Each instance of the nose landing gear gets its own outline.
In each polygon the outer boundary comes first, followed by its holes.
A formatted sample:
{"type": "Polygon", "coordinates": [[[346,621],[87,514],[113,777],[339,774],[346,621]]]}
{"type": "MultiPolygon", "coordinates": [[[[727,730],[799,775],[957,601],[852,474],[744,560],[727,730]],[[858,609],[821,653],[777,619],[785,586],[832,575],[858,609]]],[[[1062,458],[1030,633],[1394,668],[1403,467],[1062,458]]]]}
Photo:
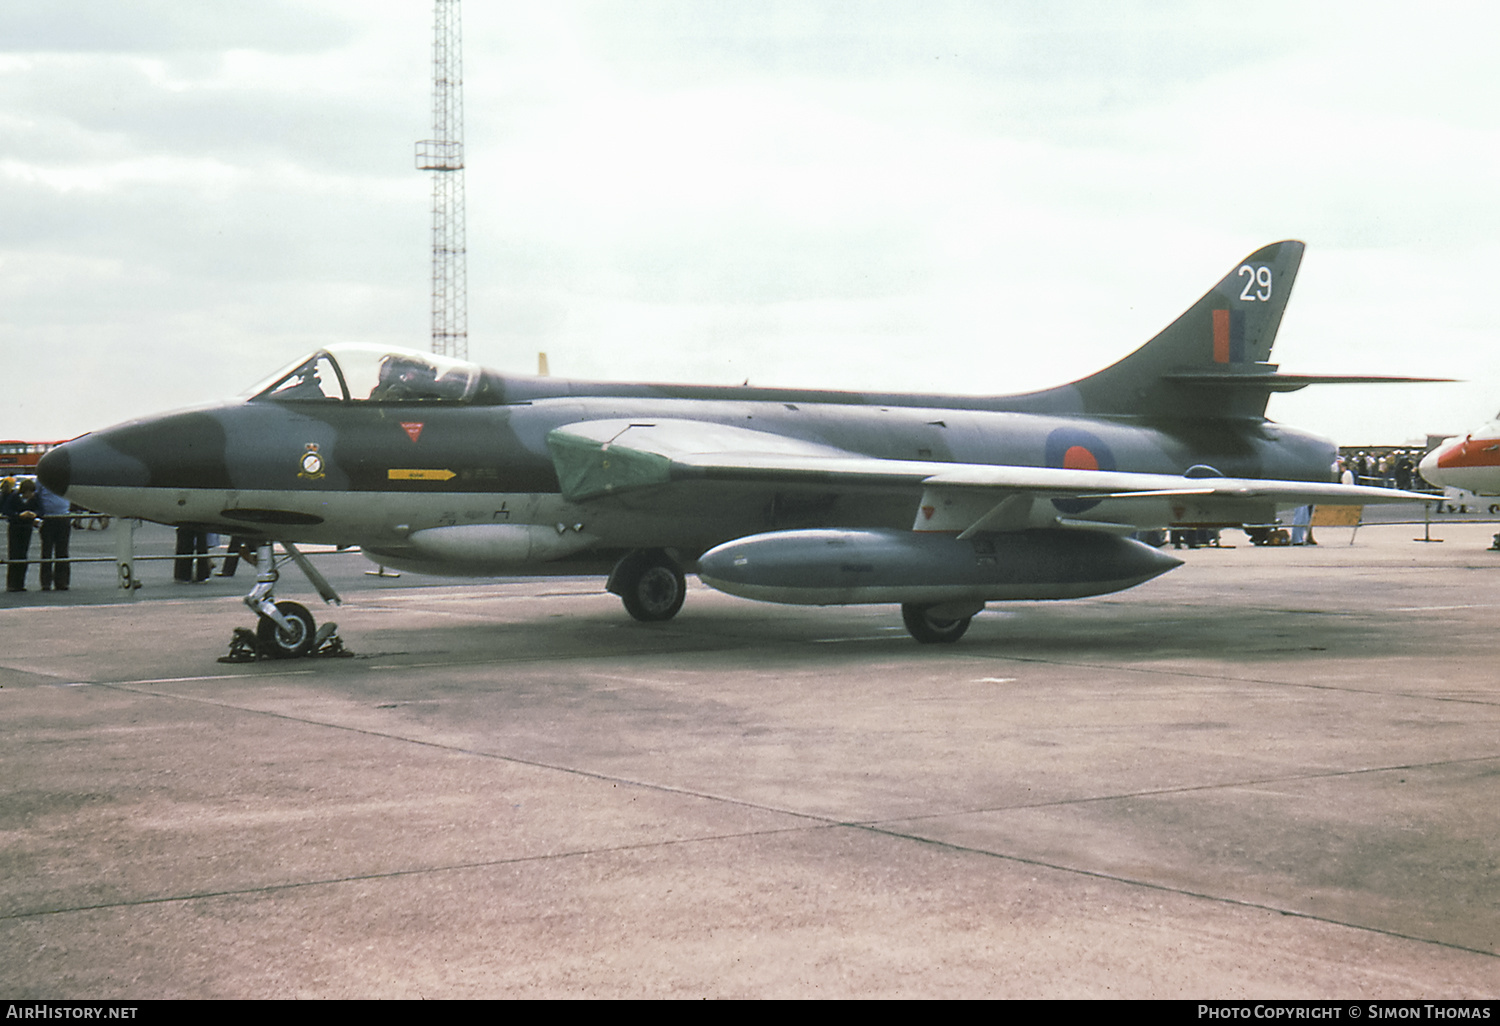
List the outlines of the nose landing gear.
{"type": "Polygon", "coordinates": [[[257,625],[256,637],[261,651],[268,653],[272,658],[299,658],[308,654],[312,649],[316,627],[311,613],[303,606],[295,602],[283,601],[275,603],[275,608],[287,625],[263,615],[257,625]]]}
{"type": "MultiPolygon", "coordinates": [[[[259,545],[257,564],[259,570],[254,588],[244,598],[245,604],[258,614],[257,629],[236,628],[227,654],[218,660],[225,663],[249,662],[264,659],[288,659],[309,656],[351,656],[337,633],[337,625],[329,622],[317,628],[312,614],[298,602],[273,600],[274,587],[279,577],[272,541],[259,545]]],[[[307,558],[290,543],[282,542],[286,555],[281,562],[290,558],[307,577],[327,604],[340,604],[340,596],[307,558]]]]}

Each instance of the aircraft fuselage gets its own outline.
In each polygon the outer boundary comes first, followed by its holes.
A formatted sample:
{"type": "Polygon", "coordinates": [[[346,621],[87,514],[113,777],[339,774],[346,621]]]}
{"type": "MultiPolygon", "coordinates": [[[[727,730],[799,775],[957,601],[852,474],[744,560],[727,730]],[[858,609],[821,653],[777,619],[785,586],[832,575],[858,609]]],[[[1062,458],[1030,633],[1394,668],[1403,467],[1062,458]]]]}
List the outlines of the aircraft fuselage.
{"type": "MultiPolygon", "coordinates": [[[[579,421],[672,419],[745,427],[879,459],[1022,466],[1053,466],[1177,475],[1199,465],[1232,477],[1328,481],[1335,450],[1331,442],[1265,421],[1186,421],[1152,426],[1117,418],[1076,417],[961,407],[955,398],[931,396],[932,405],[897,405],[894,398],[787,391],[749,398],[588,394],[601,385],[547,381],[558,394],[493,405],[257,399],[181,412],[97,432],[67,445],[69,496],[84,506],[160,522],[296,542],[358,545],[391,565],[424,565],[440,572],[494,573],[591,549],[674,548],[690,559],[715,544],[756,532],[802,527],[909,528],[921,488],[860,490],[708,485],[687,494],[670,519],[625,497],[581,504],[564,499],[546,440],[550,431],[579,421]],[[496,524],[540,528],[493,553],[424,551],[409,540],[429,528],[496,524]]],[[[1203,515],[1188,500],[1173,499],[1145,517],[1137,499],[1122,522],[1143,526],[1226,521],[1222,505],[1203,515]]],[[[1257,502],[1237,522],[1267,519],[1275,512],[1257,502]]],[[[1059,512],[1045,505],[1033,512],[1033,526],[1047,526],[1059,512]]],[[[510,390],[537,391],[542,380],[505,379],[510,390]]],[[[1110,502],[1088,509],[1090,519],[1112,520],[1110,502]]]]}

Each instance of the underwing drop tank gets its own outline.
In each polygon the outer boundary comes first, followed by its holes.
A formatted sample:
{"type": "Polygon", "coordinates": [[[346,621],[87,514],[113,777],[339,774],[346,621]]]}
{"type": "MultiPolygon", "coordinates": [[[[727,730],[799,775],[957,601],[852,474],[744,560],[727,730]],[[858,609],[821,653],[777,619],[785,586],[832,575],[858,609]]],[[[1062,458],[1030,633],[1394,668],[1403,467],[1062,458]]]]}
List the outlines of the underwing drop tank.
{"type": "Polygon", "coordinates": [[[1182,564],[1180,560],[1131,538],[1093,531],[1039,529],[999,533],[981,533],[962,541],[949,533],[926,533],[887,529],[811,529],[762,533],[723,544],[704,554],[699,561],[699,579],[717,590],[748,599],[802,605],[830,605],[892,603],[930,605],[994,601],[1070,599],[1110,593],[1138,585],[1182,564]]]}

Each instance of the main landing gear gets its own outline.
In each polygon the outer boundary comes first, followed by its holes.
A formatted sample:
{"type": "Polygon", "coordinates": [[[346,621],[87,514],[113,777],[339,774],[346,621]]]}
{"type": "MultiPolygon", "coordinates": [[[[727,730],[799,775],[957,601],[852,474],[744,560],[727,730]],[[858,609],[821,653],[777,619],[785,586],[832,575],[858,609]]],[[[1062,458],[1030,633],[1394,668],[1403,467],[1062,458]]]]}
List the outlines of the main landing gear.
{"type": "MultiPolygon", "coordinates": [[[[685,575],[677,561],[664,549],[638,549],[630,552],[617,563],[610,575],[606,590],[620,596],[627,611],[638,622],[664,622],[674,617],[682,607],[685,596],[685,575]]],[[[985,608],[985,603],[974,601],[957,601],[937,604],[902,604],[902,617],[907,630],[917,642],[925,644],[948,644],[956,642],[966,633],[974,616],[985,608]]]]}
{"type": "Polygon", "coordinates": [[[605,589],[621,597],[627,611],[634,619],[643,622],[663,622],[675,616],[682,607],[685,596],[685,575],[679,564],[664,549],[644,549],[631,551],[615,565],[605,589]]]}
{"type": "MultiPolygon", "coordinates": [[[[292,659],[311,655],[350,656],[337,633],[337,624],[327,623],[319,629],[307,608],[297,602],[273,600],[274,587],[280,576],[274,553],[274,543],[264,542],[258,548],[256,584],[243,600],[259,617],[256,629],[237,628],[231,641],[229,653],[218,661],[227,663],[246,662],[264,659],[292,659]]],[[[340,596],[307,558],[290,543],[281,543],[287,554],[282,560],[291,559],[306,576],[327,604],[340,604],[340,596]]]]}
{"type": "Polygon", "coordinates": [[[941,644],[957,642],[969,628],[973,615],[985,608],[982,602],[976,608],[970,604],[922,605],[909,603],[901,605],[903,621],[911,636],[921,644],[941,644]]]}

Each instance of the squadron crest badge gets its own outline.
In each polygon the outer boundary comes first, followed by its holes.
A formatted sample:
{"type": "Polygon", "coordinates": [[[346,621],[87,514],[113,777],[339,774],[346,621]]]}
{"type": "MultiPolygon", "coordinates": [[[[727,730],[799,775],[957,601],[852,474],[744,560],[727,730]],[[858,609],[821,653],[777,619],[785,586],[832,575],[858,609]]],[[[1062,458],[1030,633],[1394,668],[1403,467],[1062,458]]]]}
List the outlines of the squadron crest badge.
{"type": "Polygon", "coordinates": [[[310,480],[324,478],[323,459],[319,452],[319,447],[317,443],[308,443],[300,461],[300,468],[297,477],[310,480]]]}

